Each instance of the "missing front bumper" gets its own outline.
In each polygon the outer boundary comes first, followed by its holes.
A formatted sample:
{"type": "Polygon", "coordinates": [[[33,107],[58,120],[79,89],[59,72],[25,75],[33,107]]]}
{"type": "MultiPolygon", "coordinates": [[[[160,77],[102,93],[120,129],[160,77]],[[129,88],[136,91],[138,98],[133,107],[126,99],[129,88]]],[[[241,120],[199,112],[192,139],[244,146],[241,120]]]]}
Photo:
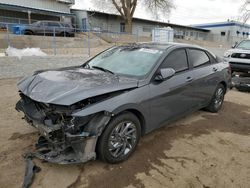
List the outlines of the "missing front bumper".
{"type": "Polygon", "coordinates": [[[80,163],[84,163],[90,160],[95,160],[96,156],[95,150],[98,137],[100,136],[105,127],[111,119],[111,113],[104,112],[100,112],[89,116],[84,117],[78,116],[72,116],[69,112],[65,115],[63,112],[52,109],[48,110],[39,107],[42,106],[29,98],[23,96],[23,97],[16,105],[16,110],[20,112],[21,111],[25,114],[24,119],[31,125],[36,128],[39,132],[40,136],[36,145],[36,150],[33,156],[48,162],[61,164],[80,163]]]}
{"type": "Polygon", "coordinates": [[[34,156],[42,160],[53,163],[62,164],[67,164],[84,163],[91,160],[95,160],[96,158],[95,148],[97,140],[97,137],[87,137],[78,135],[76,136],[71,135],[71,140],[69,145],[65,147],[65,144],[52,145],[49,141],[42,136],[40,136],[36,145],[36,151],[34,154],[34,156]]]}

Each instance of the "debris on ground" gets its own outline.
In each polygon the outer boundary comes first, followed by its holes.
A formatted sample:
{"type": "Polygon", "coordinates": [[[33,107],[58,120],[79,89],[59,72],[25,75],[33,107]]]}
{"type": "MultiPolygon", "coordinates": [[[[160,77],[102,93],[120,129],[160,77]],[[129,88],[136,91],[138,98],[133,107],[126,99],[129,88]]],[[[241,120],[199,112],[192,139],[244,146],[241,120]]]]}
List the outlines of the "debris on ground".
{"type": "Polygon", "coordinates": [[[26,162],[26,166],[24,179],[23,183],[22,188],[29,188],[31,185],[34,179],[35,173],[37,173],[41,171],[41,168],[37,166],[33,163],[33,160],[32,160],[34,156],[32,155],[34,154],[28,154],[24,156],[26,162]]]}
{"type": "Polygon", "coordinates": [[[233,87],[234,87],[238,90],[244,92],[250,92],[250,73],[246,73],[242,74],[236,75],[232,78],[232,83],[233,87]]]}

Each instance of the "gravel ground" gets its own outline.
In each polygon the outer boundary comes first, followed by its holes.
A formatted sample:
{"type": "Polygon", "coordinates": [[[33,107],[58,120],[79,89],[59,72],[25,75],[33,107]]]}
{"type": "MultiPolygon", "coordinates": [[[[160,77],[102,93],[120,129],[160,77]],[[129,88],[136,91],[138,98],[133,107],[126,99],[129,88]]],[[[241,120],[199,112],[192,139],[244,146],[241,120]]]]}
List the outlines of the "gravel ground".
{"type": "Polygon", "coordinates": [[[226,50],[229,50],[225,48],[213,47],[208,47],[208,51],[209,50],[215,54],[221,57],[223,57],[226,50]]]}
{"type": "MultiPolygon", "coordinates": [[[[19,57],[0,57],[0,79],[5,78],[13,78],[26,76],[33,73],[34,71],[39,70],[64,67],[80,65],[84,63],[89,57],[88,58],[87,50],[86,53],[80,56],[68,55],[49,56],[39,57],[35,56],[18,58],[19,57]]],[[[113,45],[108,44],[110,45],[104,45],[96,48],[92,48],[89,55],[93,56],[99,53],[105,49],[109,48],[113,45]]],[[[79,50],[75,53],[77,54],[81,54],[82,53],[81,49],[76,49],[79,50]]]]}
{"type": "Polygon", "coordinates": [[[62,67],[69,66],[81,65],[87,58],[86,56],[80,57],[59,56],[48,56],[44,57],[23,57],[20,59],[16,57],[0,57],[0,65],[1,69],[0,74],[0,79],[3,78],[12,78],[25,76],[33,73],[34,71],[39,70],[45,69],[58,68],[62,67]]]}
{"type": "MultiPolygon", "coordinates": [[[[37,165],[41,167],[41,172],[36,175],[32,187],[40,188],[47,187],[61,188],[88,187],[92,188],[101,187],[105,188],[112,187],[116,188],[123,187],[176,187],[180,188],[193,187],[199,187],[203,188],[214,187],[226,188],[235,187],[250,187],[250,94],[231,91],[226,95],[226,100],[221,111],[217,114],[213,114],[202,111],[197,112],[164,128],[162,128],[142,138],[138,148],[128,161],[115,165],[111,165],[103,163],[97,160],[81,165],[58,165],[46,163],[41,163],[38,159],[34,160],[37,165]]],[[[15,111],[14,107],[19,97],[17,92],[16,85],[17,79],[1,79],[0,84],[1,95],[0,100],[0,167],[1,171],[0,178],[0,187],[21,187],[25,169],[25,162],[21,155],[32,149],[37,137],[37,132],[22,119],[22,114],[15,111]]]]}

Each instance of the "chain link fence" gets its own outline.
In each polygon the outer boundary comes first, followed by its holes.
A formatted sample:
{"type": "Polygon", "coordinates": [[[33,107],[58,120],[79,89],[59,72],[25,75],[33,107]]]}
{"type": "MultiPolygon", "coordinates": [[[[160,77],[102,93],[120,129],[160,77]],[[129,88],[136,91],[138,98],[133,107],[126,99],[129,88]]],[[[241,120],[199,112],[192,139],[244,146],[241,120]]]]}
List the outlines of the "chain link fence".
{"type": "Polygon", "coordinates": [[[125,43],[146,42],[151,41],[151,35],[145,36],[140,36],[138,31],[136,34],[131,34],[118,32],[102,31],[93,29],[91,30],[81,30],[70,26],[66,26],[59,22],[60,25],[56,27],[54,26],[39,26],[33,23],[33,24],[6,23],[0,22],[0,52],[4,52],[9,46],[15,48],[21,49],[26,48],[39,48],[43,51],[49,55],[79,55],[86,54],[89,56],[96,53],[101,46],[107,46],[117,45],[125,43]]]}
{"type": "MultiPolygon", "coordinates": [[[[15,48],[21,49],[28,48],[39,48],[47,54],[50,55],[84,55],[91,56],[111,46],[127,43],[144,42],[148,42],[152,41],[152,26],[144,26],[135,28],[131,34],[120,32],[113,32],[95,28],[87,30],[77,29],[77,26],[71,26],[70,24],[52,21],[49,25],[37,25],[38,21],[32,20],[32,24],[27,24],[27,20],[18,19],[14,20],[8,20],[1,18],[0,21],[0,53],[4,53],[9,46],[15,48]]],[[[221,37],[221,36],[209,33],[197,33],[197,35],[189,35],[183,34],[179,37],[180,34],[174,31],[175,42],[187,42],[196,44],[212,45],[217,46],[221,45],[229,47],[243,38],[236,37],[221,37]]]]}

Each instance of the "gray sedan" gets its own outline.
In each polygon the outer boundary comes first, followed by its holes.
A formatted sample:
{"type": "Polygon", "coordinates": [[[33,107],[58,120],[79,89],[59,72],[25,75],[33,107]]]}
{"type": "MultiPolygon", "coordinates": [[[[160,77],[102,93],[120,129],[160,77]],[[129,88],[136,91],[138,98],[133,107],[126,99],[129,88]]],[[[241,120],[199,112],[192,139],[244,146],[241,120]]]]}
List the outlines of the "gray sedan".
{"type": "Polygon", "coordinates": [[[141,136],[170,123],[199,109],[205,109],[211,112],[217,112],[221,109],[226,91],[230,84],[231,77],[229,64],[220,59],[205,49],[192,45],[169,43],[171,44],[141,43],[113,47],[99,54],[82,65],[54,70],[37,71],[32,75],[21,80],[18,85],[21,98],[17,104],[16,109],[23,112],[26,120],[39,131],[37,150],[34,155],[41,159],[51,162],[63,164],[74,163],[81,163],[98,158],[109,163],[117,163],[127,159],[134,151],[139,141],[141,136]]]}
{"type": "Polygon", "coordinates": [[[30,25],[24,25],[22,28],[24,34],[27,35],[52,35],[53,37],[54,33],[56,36],[63,36],[67,37],[74,36],[75,30],[71,24],[69,23],[64,23],[56,21],[37,21],[30,25]]]}

